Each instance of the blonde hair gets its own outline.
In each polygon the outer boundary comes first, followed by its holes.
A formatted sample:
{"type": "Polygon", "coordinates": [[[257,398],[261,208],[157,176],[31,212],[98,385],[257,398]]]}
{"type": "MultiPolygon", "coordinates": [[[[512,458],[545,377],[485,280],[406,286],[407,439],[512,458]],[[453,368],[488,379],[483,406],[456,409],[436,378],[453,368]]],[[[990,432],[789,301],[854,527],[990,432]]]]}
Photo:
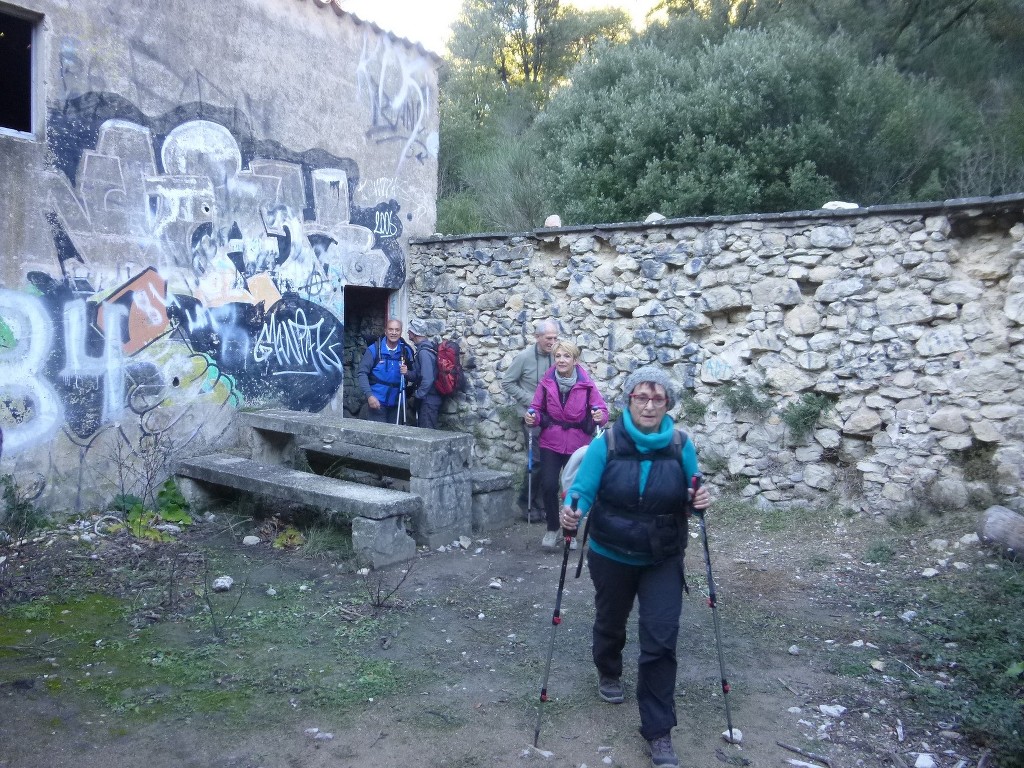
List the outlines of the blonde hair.
{"type": "Polygon", "coordinates": [[[571,342],[564,340],[559,340],[552,349],[552,356],[560,350],[570,354],[574,360],[578,360],[580,356],[580,348],[571,342]]]}

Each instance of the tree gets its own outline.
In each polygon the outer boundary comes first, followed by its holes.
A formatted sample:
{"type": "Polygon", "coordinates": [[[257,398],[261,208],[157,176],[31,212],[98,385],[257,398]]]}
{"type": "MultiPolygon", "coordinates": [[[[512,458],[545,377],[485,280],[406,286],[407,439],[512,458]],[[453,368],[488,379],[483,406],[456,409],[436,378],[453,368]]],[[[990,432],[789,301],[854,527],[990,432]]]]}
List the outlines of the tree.
{"type": "Polygon", "coordinates": [[[533,122],[554,89],[563,83],[570,68],[601,40],[624,41],[631,33],[628,16],[621,10],[581,12],[571,7],[562,7],[557,0],[464,0],[461,16],[453,27],[446,68],[441,81],[440,196],[438,206],[438,229],[447,232],[479,231],[483,228],[518,230],[540,225],[545,202],[539,185],[541,157],[528,135],[533,122]]]}
{"type": "MultiPolygon", "coordinates": [[[[976,122],[967,104],[935,83],[899,73],[889,62],[862,63],[852,42],[839,35],[827,40],[787,23],[772,29],[728,30],[719,44],[708,40],[689,50],[667,52],[645,41],[604,49],[572,73],[572,86],[556,93],[536,125],[545,151],[549,197],[563,202],[560,212],[566,222],[637,220],[656,210],[670,216],[813,209],[835,196],[865,204],[933,198],[957,162],[956,152],[976,122]]],[[[671,27],[688,22],[683,18],[671,23],[660,39],[672,38],[671,27]]]]}

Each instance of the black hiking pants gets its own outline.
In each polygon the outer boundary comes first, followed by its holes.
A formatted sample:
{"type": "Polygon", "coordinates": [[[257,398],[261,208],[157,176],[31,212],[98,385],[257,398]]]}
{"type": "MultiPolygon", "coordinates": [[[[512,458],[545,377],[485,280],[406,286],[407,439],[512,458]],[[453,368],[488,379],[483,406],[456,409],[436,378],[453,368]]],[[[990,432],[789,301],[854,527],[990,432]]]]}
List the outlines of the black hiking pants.
{"type": "Polygon", "coordinates": [[[541,458],[540,483],[547,530],[556,531],[560,529],[559,517],[560,505],[559,494],[560,474],[571,456],[559,453],[543,447],[540,451],[541,458]]]}
{"type": "Polygon", "coordinates": [[[640,648],[636,692],[643,738],[649,740],[666,736],[677,723],[674,699],[677,664],[676,650],[683,589],[683,570],[681,556],[677,555],[655,565],[643,566],[628,565],[595,553],[591,549],[588,553],[588,566],[595,589],[595,616],[592,653],[599,675],[618,678],[623,674],[622,651],[626,642],[627,622],[635,599],[638,603],[639,644],[640,648]]]}

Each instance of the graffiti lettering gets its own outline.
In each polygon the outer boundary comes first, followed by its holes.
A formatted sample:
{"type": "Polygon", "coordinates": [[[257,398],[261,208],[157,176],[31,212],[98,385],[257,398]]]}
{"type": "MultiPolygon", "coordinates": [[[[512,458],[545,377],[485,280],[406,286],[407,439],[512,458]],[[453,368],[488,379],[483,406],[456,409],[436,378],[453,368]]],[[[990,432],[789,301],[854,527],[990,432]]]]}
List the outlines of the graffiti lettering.
{"type": "Polygon", "coordinates": [[[400,231],[392,219],[392,213],[389,211],[375,211],[375,221],[374,232],[382,237],[395,237],[400,231]]]}
{"type": "Polygon", "coordinates": [[[323,339],[324,325],[323,318],[311,323],[307,322],[305,312],[299,309],[293,319],[287,319],[279,322],[276,315],[272,316],[261,331],[255,343],[254,358],[257,362],[265,362],[273,356],[279,367],[273,375],[292,374],[315,375],[333,370],[342,372],[342,340],[335,337],[335,329],[331,328],[323,339]]]}
{"type": "Polygon", "coordinates": [[[49,439],[58,431],[63,419],[62,407],[56,392],[41,373],[53,344],[53,327],[40,300],[35,297],[5,289],[0,289],[0,317],[9,331],[9,340],[0,349],[0,391],[7,400],[22,400],[31,405],[29,418],[19,424],[3,424],[3,449],[6,454],[13,454],[49,439]]]}

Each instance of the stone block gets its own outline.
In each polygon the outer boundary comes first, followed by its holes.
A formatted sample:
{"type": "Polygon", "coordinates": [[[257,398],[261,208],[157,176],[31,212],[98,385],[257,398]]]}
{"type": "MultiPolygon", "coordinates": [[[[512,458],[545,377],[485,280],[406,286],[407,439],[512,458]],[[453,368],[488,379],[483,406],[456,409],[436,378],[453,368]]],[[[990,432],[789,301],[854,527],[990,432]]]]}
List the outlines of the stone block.
{"type": "Polygon", "coordinates": [[[401,517],[395,517],[378,520],[356,516],[352,521],[352,543],[357,560],[376,569],[396,563],[413,559],[416,554],[416,543],[407,533],[401,517]]]}
{"type": "Polygon", "coordinates": [[[501,529],[513,523],[520,512],[516,504],[516,491],[513,474],[491,470],[474,470],[472,474],[472,529],[474,533],[486,532],[501,529]]]}
{"type": "Polygon", "coordinates": [[[430,478],[411,477],[409,483],[410,492],[422,498],[422,508],[413,517],[413,534],[417,543],[432,548],[449,543],[460,536],[472,534],[472,488],[471,473],[466,471],[459,474],[430,478]]]}

